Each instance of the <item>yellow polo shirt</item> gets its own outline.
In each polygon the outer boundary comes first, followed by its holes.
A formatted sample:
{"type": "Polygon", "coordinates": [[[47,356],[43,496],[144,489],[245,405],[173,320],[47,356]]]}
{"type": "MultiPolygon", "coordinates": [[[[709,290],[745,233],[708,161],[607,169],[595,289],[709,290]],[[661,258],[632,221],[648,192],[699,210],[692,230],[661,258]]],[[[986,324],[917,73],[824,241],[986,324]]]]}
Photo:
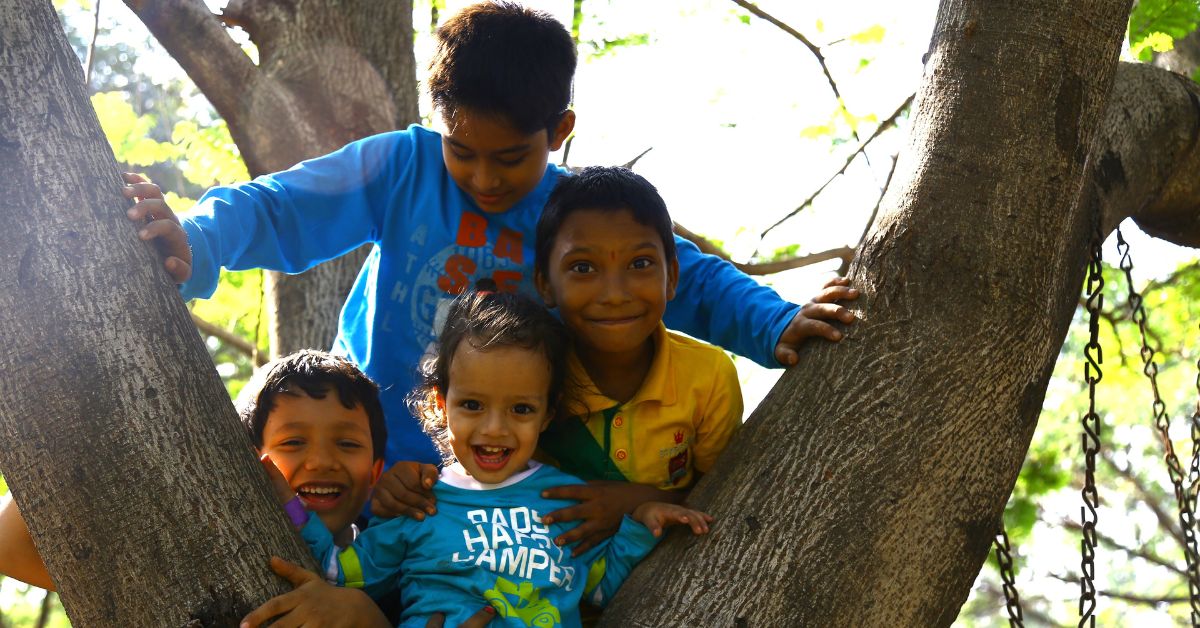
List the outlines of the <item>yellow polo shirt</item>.
{"type": "Polygon", "coordinates": [[[661,323],[654,336],[655,348],[653,363],[641,387],[631,400],[623,405],[601,394],[574,354],[569,359],[572,382],[581,385],[573,400],[587,409],[585,415],[553,420],[539,441],[540,448],[565,471],[586,480],[621,480],[668,489],[689,489],[699,473],[707,472],[741,423],[743,406],[739,382],[733,362],[722,349],[669,331],[661,323]]]}

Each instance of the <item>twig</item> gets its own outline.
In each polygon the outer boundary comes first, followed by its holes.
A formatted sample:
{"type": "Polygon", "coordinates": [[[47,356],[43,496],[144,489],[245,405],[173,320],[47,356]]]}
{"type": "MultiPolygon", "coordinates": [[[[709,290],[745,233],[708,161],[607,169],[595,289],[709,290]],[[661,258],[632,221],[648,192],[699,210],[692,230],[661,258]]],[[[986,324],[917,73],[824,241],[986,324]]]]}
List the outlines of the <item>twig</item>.
{"type": "MultiPolygon", "coordinates": [[[[892,156],[890,168],[882,189],[855,247],[855,251],[859,250],[862,246],[866,237],[873,225],[875,221],[883,200],[890,186],[898,161],[898,154],[892,156]]],[[[838,276],[845,276],[852,260],[848,259],[843,261],[842,265],[838,268],[838,276]]]]}
{"type": "MultiPolygon", "coordinates": [[[[1111,590],[1097,590],[1096,594],[1132,603],[1155,606],[1165,603],[1172,604],[1185,603],[1191,599],[1186,596],[1155,596],[1135,594],[1111,590]]],[[[1073,574],[1064,575],[1058,574],[1048,574],[1052,577],[1065,583],[1077,584],[1079,580],[1078,576],[1073,574]]]]}
{"type": "Polygon", "coordinates": [[[94,23],[92,38],[86,56],[85,85],[91,91],[91,80],[95,54],[95,50],[98,37],[101,4],[101,0],[95,0],[94,23]]]}
{"type": "MultiPolygon", "coordinates": [[[[1187,574],[1186,570],[1177,566],[1170,561],[1144,548],[1129,548],[1097,530],[1096,533],[1098,540],[1111,549],[1118,550],[1134,557],[1140,558],[1148,562],[1170,570],[1176,574],[1186,578],[1187,574]]],[[[1062,520],[1059,525],[1077,532],[1082,530],[1082,525],[1072,520],[1062,520]]]]}
{"type": "Polygon", "coordinates": [[[203,319],[194,313],[191,313],[191,317],[198,330],[207,335],[215,337],[228,346],[250,357],[256,366],[262,366],[267,361],[259,353],[253,344],[225,329],[203,319]]]}
{"type": "Polygon", "coordinates": [[[573,134],[569,137],[568,137],[565,143],[561,161],[560,166],[564,168],[568,168],[568,158],[572,145],[575,135],[573,134]]]}
{"type": "Polygon", "coordinates": [[[887,119],[883,120],[868,139],[863,141],[854,152],[849,155],[842,166],[832,175],[814,192],[795,209],[766,229],[760,234],[760,238],[764,238],[771,231],[800,212],[811,204],[836,178],[844,173],[855,158],[865,150],[867,146],[885,131],[893,126],[899,117],[911,104],[915,96],[914,94],[908,97],[887,119]]]}
{"type": "Polygon", "coordinates": [[[675,222],[674,232],[681,237],[694,243],[702,252],[716,256],[729,262],[736,268],[748,275],[755,275],[762,276],[802,267],[834,259],[851,260],[855,253],[854,249],[845,246],[807,255],[792,257],[769,262],[757,263],[742,263],[732,260],[728,253],[710,241],[675,222]]]}
{"type": "Polygon", "coordinates": [[[264,270],[259,269],[259,301],[256,314],[251,356],[254,364],[260,366],[266,363],[267,359],[260,354],[258,343],[260,336],[264,310],[266,291],[266,275],[264,270]]]}
{"type": "Polygon", "coordinates": [[[1186,545],[1182,533],[1177,527],[1173,515],[1164,510],[1150,489],[1128,468],[1122,468],[1112,459],[1111,454],[1108,450],[1101,450],[1100,455],[1101,459],[1122,478],[1131,484],[1146,505],[1155,515],[1160,525],[1179,545],[1181,549],[1185,549],[1186,545]]]}
{"type": "Polygon", "coordinates": [[[653,149],[653,147],[649,147],[641,153],[633,158],[622,166],[628,169],[632,169],[635,164],[643,157],[649,152],[653,149]]]}

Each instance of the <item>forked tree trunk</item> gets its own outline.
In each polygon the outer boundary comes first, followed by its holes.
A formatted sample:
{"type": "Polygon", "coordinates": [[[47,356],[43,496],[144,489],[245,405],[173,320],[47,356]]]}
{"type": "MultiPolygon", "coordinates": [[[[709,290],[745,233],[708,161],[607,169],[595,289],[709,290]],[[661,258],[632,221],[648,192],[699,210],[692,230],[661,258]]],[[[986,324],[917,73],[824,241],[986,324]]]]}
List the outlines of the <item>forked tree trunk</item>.
{"type": "Polygon", "coordinates": [[[274,553],[313,565],[313,560],[277,505],[222,385],[178,295],[151,249],[138,240],[125,216],[119,172],[85,92],[82,73],[51,4],[45,0],[0,0],[0,347],[0,466],[76,626],[233,626],[249,609],[289,587],[267,570],[267,558],[274,553]]]}
{"type": "MultiPolygon", "coordinates": [[[[405,126],[418,120],[411,0],[232,0],[218,20],[201,0],[124,0],[172,56],[177,60],[227,123],[251,174],[258,175],[287,169],[302,160],[322,155],[360,138],[405,126]],[[245,29],[258,49],[259,61],[256,65],[227,34],[220,20],[245,29]]],[[[270,272],[267,284],[272,355],[278,356],[303,348],[329,348],[336,333],[339,310],[368,252],[363,249],[295,276],[270,272]]]]}
{"type": "Polygon", "coordinates": [[[954,620],[981,565],[1030,441],[1054,363],[1076,304],[1094,215],[1077,203],[1087,170],[1084,165],[1109,91],[1130,4],[1129,0],[944,0],[940,9],[907,147],[881,217],[851,269],[851,279],[865,293],[856,306],[863,316],[840,345],[813,344],[805,348],[798,368],[786,373],[693,494],[693,501],[719,518],[710,536],[697,541],[677,534],[639,567],[604,616],[608,626],[706,625],[711,626],[947,626],[954,620]]]}

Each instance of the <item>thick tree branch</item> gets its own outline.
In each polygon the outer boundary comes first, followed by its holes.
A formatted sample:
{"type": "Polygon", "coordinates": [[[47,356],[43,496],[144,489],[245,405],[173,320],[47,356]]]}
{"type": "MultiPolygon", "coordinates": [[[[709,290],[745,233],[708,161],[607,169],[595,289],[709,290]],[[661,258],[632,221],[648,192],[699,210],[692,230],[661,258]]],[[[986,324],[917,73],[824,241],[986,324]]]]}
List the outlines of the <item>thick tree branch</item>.
{"type": "Polygon", "coordinates": [[[762,232],[759,238],[764,238],[768,233],[806,208],[839,176],[844,173],[856,157],[860,154],[878,137],[885,131],[895,125],[897,119],[912,103],[916,94],[909,96],[895,111],[879,124],[875,131],[850,154],[840,168],[835,172],[814,192],[797,207],[762,232]]]}
{"type": "Polygon", "coordinates": [[[226,329],[205,320],[191,311],[191,318],[197,329],[204,334],[215,337],[226,345],[251,358],[256,366],[261,366],[267,362],[265,353],[258,352],[253,344],[241,337],[226,329]]]}
{"type": "Polygon", "coordinates": [[[237,44],[228,36],[223,25],[201,0],[125,0],[126,4],[148,28],[157,40],[180,65],[221,116],[232,129],[240,126],[245,116],[241,106],[243,95],[255,85],[258,69],[237,44]]]}

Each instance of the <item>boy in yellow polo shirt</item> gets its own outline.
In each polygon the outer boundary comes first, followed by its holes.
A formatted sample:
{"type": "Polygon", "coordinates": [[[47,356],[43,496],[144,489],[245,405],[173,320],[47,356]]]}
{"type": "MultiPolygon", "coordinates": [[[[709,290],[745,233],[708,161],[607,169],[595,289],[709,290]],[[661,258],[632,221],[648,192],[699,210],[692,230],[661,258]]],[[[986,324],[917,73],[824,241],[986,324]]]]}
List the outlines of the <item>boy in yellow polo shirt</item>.
{"type": "MultiPolygon", "coordinates": [[[[647,500],[681,502],[700,475],[708,471],[741,423],[743,405],[737,375],[731,359],[721,349],[666,330],[662,321],[667,302],[674,297],[679,274],[671,219],[662,198],[647,180],[622,167],[589,167],[574,176],[562,178],[551,195],[536,228],[535,282],[548,307],[556,308],[575,339],[570,371],[581,408],[580,415],[551,421],[538,444],[565,471],[590,482],[586,485],[550,489],[545,497],[579,500],[580,504],[547,514],[545,521],[585,520],[555,541],[562,545],[579,542],[574,551],[579,554],[613,533],[623,516],[647,500]]],[[[846,322],[846,311],[831,301],[858,296],[842,279],[833,281],[816,301],[823,304],[805,308],[809,318],[846,322]]]]}

